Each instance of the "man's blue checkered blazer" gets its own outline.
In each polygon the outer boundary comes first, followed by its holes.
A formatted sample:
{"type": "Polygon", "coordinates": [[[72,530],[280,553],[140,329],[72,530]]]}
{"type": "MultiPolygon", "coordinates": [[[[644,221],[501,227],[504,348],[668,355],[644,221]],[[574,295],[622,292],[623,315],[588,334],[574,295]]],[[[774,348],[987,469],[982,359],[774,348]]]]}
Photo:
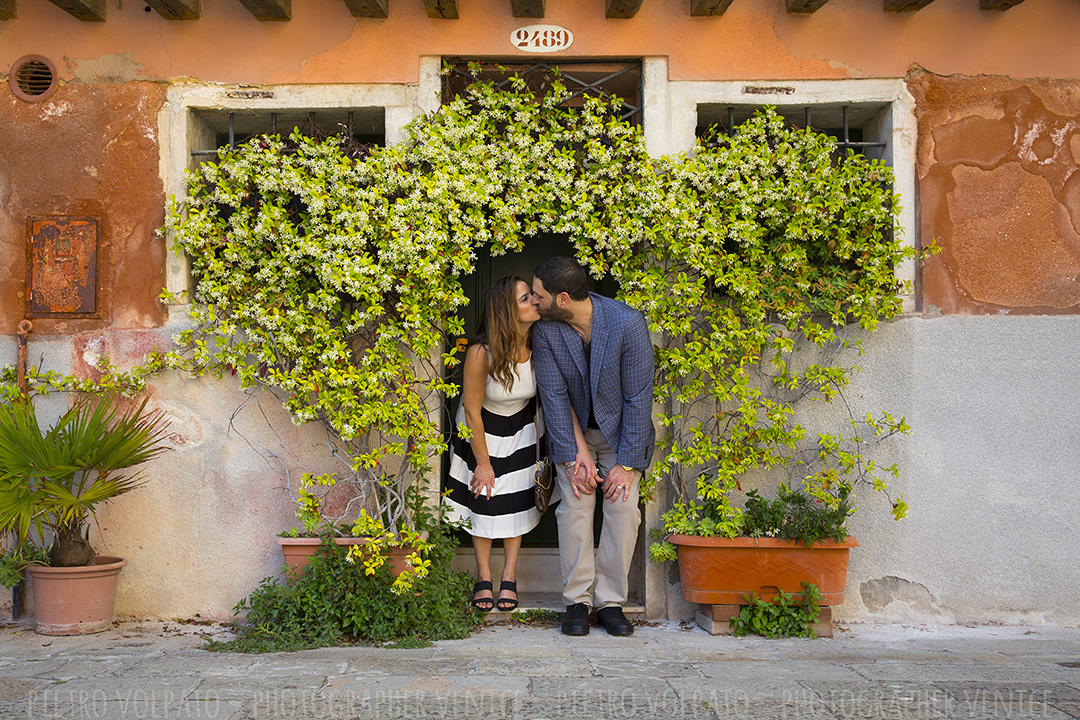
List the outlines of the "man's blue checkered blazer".
{"type": "Polygon", "coordinates": [[[598,426],[611,447],[616,450],[618,463],[644,471],[652,458],[656,432],[652,420],[652,395],[655,364],[653,348],[646,321],[640,313],[619,301],[590,292],[593,303],[590,363],[586,360],[582,338],[568,323],[541,321],[533,326],[533,361],[552,463],[566,463],[576,459],[576,447],[570,413],[572,407],[582,428],[587,427],[591,403],[595,402],[594,415],[598,426]]]}

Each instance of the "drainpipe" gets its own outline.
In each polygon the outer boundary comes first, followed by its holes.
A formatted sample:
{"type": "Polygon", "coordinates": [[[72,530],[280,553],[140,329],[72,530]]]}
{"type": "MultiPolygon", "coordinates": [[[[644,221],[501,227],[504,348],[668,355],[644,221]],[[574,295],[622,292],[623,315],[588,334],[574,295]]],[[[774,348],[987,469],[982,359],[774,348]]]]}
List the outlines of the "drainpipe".
{"type": "MultiPolygon", "coordinates": [[[[29,402],[28,386],[26,377],[27,357],[27,337],[32,332],[33,326],[29,320],[24,319],[18,324],[17,335],[17,385],[25,402],[29,402]]],[[[25,578],[12,588],[12,620],[20,620],[24,614],[26,587],[25,589],[25,578]]]]}
{"type": "Polygon", "coordinates": [[[27,354],[27,336],[33,331],[33,325],[29,320],[25,319],[19,322],[17,333],[17,384],[25,399],[29,398],[26,376],[27,354]]]}

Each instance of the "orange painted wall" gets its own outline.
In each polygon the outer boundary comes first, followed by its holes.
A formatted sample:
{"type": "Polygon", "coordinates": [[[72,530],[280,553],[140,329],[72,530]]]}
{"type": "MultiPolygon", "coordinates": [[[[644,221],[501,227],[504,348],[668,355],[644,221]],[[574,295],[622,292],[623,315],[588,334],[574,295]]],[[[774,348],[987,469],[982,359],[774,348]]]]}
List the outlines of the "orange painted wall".
{"type": "Polygon", "coordinates": [[[518,52],[508,40],[513,29],[536,21],[512,18],[509,0],[460,0],[460,20],[429,20],[420,0],[390,0],[391,16],[387,20],[353,19],[342,0],[295,0],[291,22],[259,22],[236,0],[203,0],[204,17],[190,22],[167,21],[140,2],[109,0],[106,23],[80,22],[46,0],[17,0],[18,18],[0,22],[0,78],[21,55],[35,53],[54,59],[67,86],[52,101],[28,106],[4,91],[0,108],[0,248],[0,327],[13,327],[22,314],[26,215],[99,209],[106,218],[102,319],[93,321],[46,321],[35,332],[57,334],[109,327],[152,327],[164,319],[155,297],[164,279],[162,242],[152,234],[164,215],[156,131],[166,81],[179,79],[239,83],[317,83],[416,82],[420,56],[525,58],[667,56],[672,80],[783,79],[908,76],[919,116],[920,231],[924,242],[935,237],[946,250],[923,267],[923,301],[947,313],[1080,312],[1080,209],[1075,132],[1068,130],[1069,153],[1037,150],[1062,144],[1050,129],[1080,122],[1075,81],[1080,63],[1080,44],[1072,38],[1080,23],[1080,4],[1075,0],[1028,0],[1005,12],[979,11],[978,0],[936,0],[917,13],[884,13],[878,0],[831,0],[813,16],[788,15],[781,0],[736,0],[720,18],[691,18],[688,0],[645,0],[637,18],[605,20],[603,0],[548,0],[546,23],[568,27],[577,37],[570,51],[543,56],[518,52]],[[1017,111],[1015,100],[1026,86],[1035,100],[1017,111]],[[124,144],[110,139],[111,126],[127,128],[124,144]],[[1017,142],[1035,136],[1030,153],[1017,142]],[[122,193],[108,184],[124,181],[122,193]]]}
{"type": "Polygon", "coordinates": [[[1049,314],[1080,313],[1080,82],[1036,80],[1021,82],[999,77],[945,77],[917,73],[908,82],[916,101],[919,126],[918,159],[922,238],[934,238],[943,252],[925,261],[922,275],[923,303],[947,313],[988,314],[1049,314]]]}
{"type": "Polygon", "coordinates": [[[27,217],[42,215],[88,215],[102,218],[98,282],[99,319],[39,318],[33,322],[35,335],[64,335],[111,327],[140,328],[160,326],[165,316],[157,297],[164,285],[165,241],[154,233],[164,221],[164,193],[159,171],[157,114],[165,99],[165,89],[160,83],[135,82],[115,85],[71,84],[49,101],[29,104],[16,99],[4,85],[0,95],[0,335],[13,332],[25,313],[27,217]]]}
{"type": "MultiPolygon", "coordinates": [[[[917,13],[883,13],[879,0],[831,0],[814,15],[787,15],[782,0],[736,0],[722,17],[690,18],[688,0],[646,0],[635,19],[606,20],[603,0],[548,0],[546,23],[564,26],[576,34],[572,49],[548,57],[668,56],[671,79],[821,78],[903,76],[913,63],[939,74],[990,74],[1017,77],[1069,77],[1080,67],[1080,46],[1074,32],[1080,25],[1080,5],[1074,0],[1029,0],[1005,12],[979,11],[978,0],[936,0],[917,13]]],[[[421,0],[390,0],[389,19],[353,19],[342,0],[296,0],[291,22],[258,22],[235,0],[203,0],[203,17],[193,22],[167,21],[138,2],[108,3],[108,21],[101,23],[80,22],[45,0],[17,0],[18,18],[0,22],[0,74],[24,53],[40,53],[58,60],[64,79],[167,79],[187,76],[209,81],[255,83],[416,82],[420,55],[535,57],[515,50],[508,40],[511,30],[534,21],[512,18],[509,0],[460,0],[459,20],[427,19],[421,0]],[[130,61],[118,62],[102,56],[130,54],[130,61]]]]}

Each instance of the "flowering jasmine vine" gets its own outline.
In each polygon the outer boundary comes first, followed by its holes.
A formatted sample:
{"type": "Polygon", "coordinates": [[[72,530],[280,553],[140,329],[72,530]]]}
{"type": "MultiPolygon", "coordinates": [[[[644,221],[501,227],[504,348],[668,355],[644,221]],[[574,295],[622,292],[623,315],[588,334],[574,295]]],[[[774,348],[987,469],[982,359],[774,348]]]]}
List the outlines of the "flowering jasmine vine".
{"type": "MultiPolygon", "coordinates": [[[[763,111],[728,136],[711,136],[686,157],[651,159],[639,128],[618,119],[618,106],[586,95],[583,108],[560,107],[569,92],[559,84],[539,100],[519,80],[503,90],[479,81],[434,114],[412,122],[403,141],[352,160],[338,138],[260,136],[188,174],[185,197],[170,201],[164,230],[191,260],[193,327],[177,335],[175,348],[150,360],[153,368],[181,368],[197,374],[235,368],[241,385],[273,391],[297,422],[322,422],[337,456],[345,458],[366,526],[380,523],[385,533],[363,562],[375,563],[381,541],[413,529],[405,490],[430,475],[432,463],[445,448],[441,403],[460,391],[445,372],[462,360],[450,340],[464,331],[458,311],[468,302],[459,278],[474,271],[477,254],[517,252],[529,236],[542,231],[567,234],[591,275],[614,277],[625,301],[643,311],[658,342],[656,399],[665,409],[657,420],[665,431],[651,483],[662,477],[676,482],[685,508],[717,501],[732,518],[738,515],[724,502],[738,476],[754,468],[790,464],[806,431],[794,419],[794,401],[811,396],[827,399],[847,384],[852,369],[835,367],[836,347],[850,344],[845,328],[853,324],[869,330],[901,310],[895,265],[913,253],[896,238],[896,203],[887,166],[855,155],[837,163],[833,141],[815,132],[788,129],[772,110],[763,111]],[[816,362],[794,363],[795,348],[816,348],[816,362]]],[[[868,470],[858,463],[806,478],[807,490],[827,503],[850,474],[868,470]]],[[[902,429],[902,420],[880,425],[883,433],[902,429]]]]}

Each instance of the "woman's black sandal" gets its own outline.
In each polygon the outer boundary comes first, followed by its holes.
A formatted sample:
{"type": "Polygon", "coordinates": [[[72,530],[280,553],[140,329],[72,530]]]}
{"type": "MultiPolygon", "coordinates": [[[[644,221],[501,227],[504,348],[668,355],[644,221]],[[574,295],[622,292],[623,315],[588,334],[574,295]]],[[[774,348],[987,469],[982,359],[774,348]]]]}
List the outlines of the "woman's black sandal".
{"type": "MultiPolygon", "coordinates": [[[[496,604],[497,609],[504,612],[509,612],[515,610],[519,604],[518,598],[499,598],[496,604]]],[[[508,581],[502,580],[500,587],[500,593],[505,590],[513,592],[516,594],[517,590],[515,581],[508,581]]]]}
{"type": "Polygon", "coordinates": [[[479,592],[485,590],[491,591],[493,588],[491,580],[481,580],[474,583],[473,594],[474,596],[470,604],[482,612],[491,612],[495,607],[495,602],[494,598],[476,598],[475,595],[479,592]]]}

